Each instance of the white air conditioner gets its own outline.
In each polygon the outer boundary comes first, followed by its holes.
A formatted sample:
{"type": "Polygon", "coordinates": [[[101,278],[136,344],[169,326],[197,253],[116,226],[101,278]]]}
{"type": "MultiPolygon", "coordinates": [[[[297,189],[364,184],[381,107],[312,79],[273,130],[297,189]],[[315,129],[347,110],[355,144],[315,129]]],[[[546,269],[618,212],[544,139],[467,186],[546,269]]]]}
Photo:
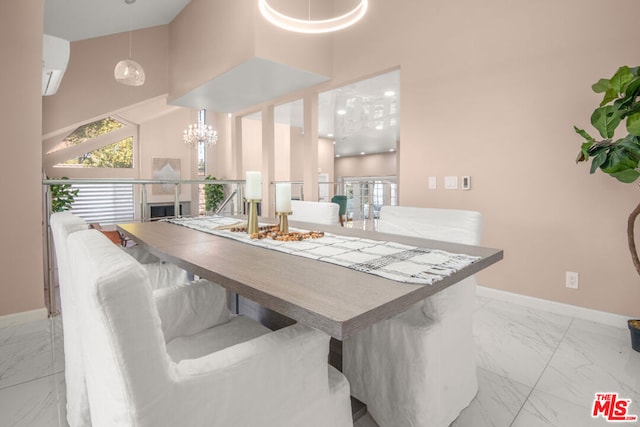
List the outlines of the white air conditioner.
{"type": "Polygon", "coordinates": [[[42,96],[56,94],[67,66],[70,54],[70,45],[69,41],[56,37],[45,34],[43,34],[43,49],[42,72],[42,96]]]}

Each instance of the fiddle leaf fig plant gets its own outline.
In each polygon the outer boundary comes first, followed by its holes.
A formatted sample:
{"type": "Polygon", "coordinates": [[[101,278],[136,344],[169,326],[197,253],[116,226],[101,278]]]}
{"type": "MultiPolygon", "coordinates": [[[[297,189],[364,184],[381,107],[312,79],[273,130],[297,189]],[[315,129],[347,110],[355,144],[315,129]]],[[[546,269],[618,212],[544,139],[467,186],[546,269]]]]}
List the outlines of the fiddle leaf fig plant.
{"type": "MultiPolygon", "coordinates": [[[[205,199],[205,211],[215,211],[224,198],[224,189],[223,184],[208,183],[204,185],[205,199]]],[[[216,178],[209,175],[204,180],[216,181],[216,178]]]]}
{"type": "MultiPolygon", "coordinates": [[[[598,169],[623,183],[634,183],[640,176],[640,84],[639,67],[621,66],[610,79],[601,79],[591,87],[594,92],[604,94],[601,104],[591,114],[591,123],[602,139],[593,138],[587,131],[574,126],[575,132],[585,139],[575,162],[588,162],[591,158],[591,166],[590,173],[594,173],[598,169]],[[621,125],[625,126],[627,134],[616,138],[615,133],[621,125]]],[[[640,275],[640,264],[634,239],[634,227],[635,221],[640,212],[640,203],[632,212],[628,220],[627,235],[628,243],[635,269],[640,275]]]]}

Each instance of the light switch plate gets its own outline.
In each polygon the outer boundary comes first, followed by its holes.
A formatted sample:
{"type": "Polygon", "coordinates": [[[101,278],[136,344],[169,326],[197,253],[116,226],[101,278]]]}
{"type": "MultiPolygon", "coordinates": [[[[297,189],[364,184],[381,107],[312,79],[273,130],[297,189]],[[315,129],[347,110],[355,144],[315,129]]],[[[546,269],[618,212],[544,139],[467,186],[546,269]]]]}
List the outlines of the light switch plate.
{"type": "Polygon", "coordinates": [[[437,188],[437,177],[435,176],[429,176],[428,179],[428,189],[431,190],[436,190],[437,188]]]}
{"type": "Polygon", "coordinates": [[[446,189],[453,190],[457,190],[458,188],[458,177],[456,176],[445,176],[444,179],[444,188],[446,189]]]}

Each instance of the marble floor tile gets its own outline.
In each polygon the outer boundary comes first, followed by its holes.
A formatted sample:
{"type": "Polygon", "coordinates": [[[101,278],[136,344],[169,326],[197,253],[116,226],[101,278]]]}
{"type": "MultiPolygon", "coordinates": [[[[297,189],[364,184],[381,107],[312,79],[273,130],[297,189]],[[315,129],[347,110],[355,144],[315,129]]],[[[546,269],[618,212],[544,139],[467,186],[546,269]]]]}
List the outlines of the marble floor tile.
{"type": "Polygon", "coordinates": [[[54,375],[57,377],[56,385],[57,387],[58,405],[59,427],[69,427],[67,422],[66,401],[66,387],[64,373],[54,375]]]}
{"type": "Polygon", "coordinates": [[[571,326],[536,387],[537,390],[543,391],[581,406],[591,406],[596,392],[618,392],[621,398],[632,399],[631,413],[640,415],[640,353],[631,350],[629,330],[577,319],[571,326]]]}
{"type": "Polygon", "coordinates": [[[577,405],[563,399],[560,399],[550,394],[534,390],[513,423],[511,427],[575,427],[610,426],[610,423],[601,418],[591,418],[591,407],[577,405]]]}
{"type": "Polygon", "coordinates": [[[357,420],[354,424],[354,427],[379,427],[378,425],[373,419],[370,414],[366,414],[366,415],[357,420]]]}
{"type": "Polygon", "coordinates": [[[476,311],[481,308],[485,306],[488,303],[492,301],[492,299],[490,298],[477,295],[476,294],[475,303],[475,309],[476,311]]]}
{"type": "Polygon", "coordinates": [[[531,391],[531,387],[526,386],[482,369],[478,369],[478,378],[479,390],[477,395],[467,408],[465,408],[455,421],[451,425],[451,427],[509,427],[531,391]]]}
{"type": "Polygon", "coordinates": [[[478,366],[486,370],[528,386],[534,386],[573,319],[572,318],[500,301],[493,300],[474,313],[474,334],[478,348],[478,366]]]}
{"type": "Polygon", "coordinates": [[[0,412],[3,426],[10,427],[53,427],[59,425],[59,415],[57,389],[57,382],[59,382],[59,375],[51,375],[46,377],[30,381],[0,390],[0,412]]]}
{"type": "Polygon", "coordinates": [[[41,340],[50,338],[50,319],[43,319],[35,321],[28,322],[12,326],[8,326],[0,329],[0,346],[4,345],[13,344],[29,340],[41,340]]]}
{"type": "Polygon", "coordinates": [[[53,374],[53,360],[52,343],[49,337],[48,339],[34,339],[22,342],[0,346],[0,389],[53,374]]]}

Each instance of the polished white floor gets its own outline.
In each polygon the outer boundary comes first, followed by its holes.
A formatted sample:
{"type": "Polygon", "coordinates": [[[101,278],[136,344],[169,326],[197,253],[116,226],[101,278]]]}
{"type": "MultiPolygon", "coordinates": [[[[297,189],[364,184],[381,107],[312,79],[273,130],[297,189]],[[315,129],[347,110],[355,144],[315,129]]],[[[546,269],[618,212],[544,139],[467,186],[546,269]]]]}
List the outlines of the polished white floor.
{"type": "MultiPolygon", "coordinates": [[[[451,426],[456,427],[512,426],[520,427],[556,426],[561,427],[611,425],[601,418],[592,419],[590,415],[595,392],[617,392],[621,398],[632,399],[629,414],[640,415],[640,354],[631,350],[628,330],[572,318],[496,300],[479,297],[475,315],[474,330],[479,352],[478,361],[479,393],[471,404],[451,426]]],[[[64,356],[62,348],[62,331],[60,317],[0,329],[0,426],[49,427],[66,426],[65,415],[64,356]]],[[[377,427],[369,415],[356,422],[356,427],[377,427]]],[[[640,426],[640,423],[615,423],[619,426],[640,426]]]]}
{"type": "MultiPolygon", "coordinates": [[[[620,398],[633,400],[628,414],[640,415],[640,353],[631,350],[629,330],[550,313],[496,300],[478,297],[474,323],[474,333],[478,349],[478,369],[479,391],[476,397],[451,426],[456,427],[573,427],[613,425],[602,418],[592,419],[591,414],[595,392],[618,392],[620,398]]],[[[358,420],[355,427],[377,427],[376,422],[367,416],[358,420]]],[[[613,423],[619,426],[640,426],[638,423],[613,423]]]]}

